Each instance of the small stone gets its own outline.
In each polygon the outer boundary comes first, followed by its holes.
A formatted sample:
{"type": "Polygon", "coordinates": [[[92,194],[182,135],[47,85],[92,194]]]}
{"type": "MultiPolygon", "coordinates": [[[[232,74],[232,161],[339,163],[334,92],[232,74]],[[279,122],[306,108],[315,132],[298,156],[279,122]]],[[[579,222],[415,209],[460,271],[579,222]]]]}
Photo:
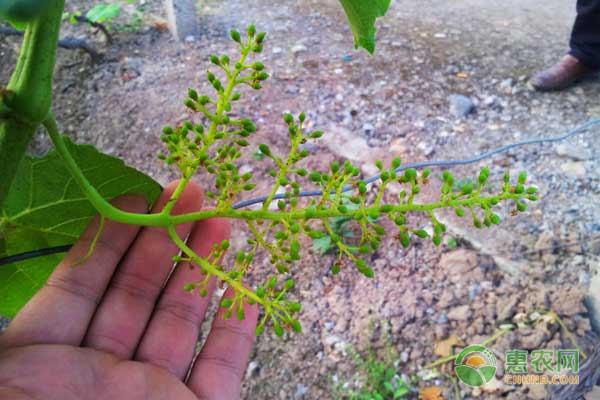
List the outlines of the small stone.
{"type": "Polygon", "coordinates": [[[248,365],[246,371],[246,379],[248,379],[259,374],[260,370],[260,366],[257,362],[253,360],[248,365]]]}
{"type": "Polygon", "coordinates": [[[439,267],[442,268],[453,283],[459,281],[466,276],[468,272],[473,270],[477,265],[477,253],[463,249],[459,249],[446,253],[444,253],[440,259],[439,263],[439,267]]]}
{"type": "Polygon", "coordinates": [[[406,363],[409,359],[409,353],[405,351],[403,351],[400,355],[400,360],[403,362],[401,363],[406,363]]]}
{"type": "Polygon", "coordinates": [[[475,105],[473,101],[467,96],[454,94],[449,97],[450,108],[450,112],[455,116],[459,118],[465,117],[471,113],[475,110],[475,105]]]}
{"type": "Polygon", "coordinates": [[[295,85],[288,85],[286,88],[286,93],[293,94],[298,94],[300,91],[299,87],[295,85]]]}
{"type": "Polygon", "coordinates": [[[555,151],[557,155],[561,157],[570,158],[577,161],[582,161],[587,160],[593,158],[589,151],[566,144],[560,144],[555,147],[555,151]]]}
{"type": "Polygon", "coordinates": [[[543,400],[548,398],[548,393],[544,385],[537,385],[533,384],[535,385],[529,385],[528,388],[527,399],[536,400],[543,400]]]}
{"type": "Polygon", "coordinates": [[[540,327],[532,328],[528,327],[520,328],[519,331],[520,336],[519,338],[520,344],[520,348],[528,350],[538,349],[542,344],[550,338],[550,334],[547,329],[540,327]]]}
{"type": "Polygon", "coordinates": [[[497,98],[494,96],[488,96],[484,99],[483,103],[485,106],[490,107],[494,106],[497,102],[497,98]]]}
{"type": "Polygon", "coordinates": [[[561,164],[560,168],[565,174],[570,175],[574,177],[581,178],[585,177],[586,173],[586,169],[584,163],[580,161],[578,162],[569,162],[561,164]]]}
{"type": "Polygon", "coordinates": [[[468,305],[462,305],[464,306],[459,306],[452,309],[448,312],[448,319],[458,321],[468,321],[471,314],[470,309],[468,305]]]}
{"type": "Polygon", "coordinates": [[[591,279],[590,284],[585,303],[589,311],[590,321],[593,327],[596,332],[600,333],[600,273],[591,279]]]}
{"type": "Polygon", "coordinates": [[[291,49],[292,53],[295,54],[302,52],[304,52],[308,49],[302,44],[295,44],[291,49]]]}
{"type": "Polygon", "coordinates": [[[294,399],[299,399],[304,398],[308,395],[309,391],[309,390],[305,385],[301,384],[297,384],[295,393],[294,394],[294,399]]]}
{"type": "Polygon", "coordinates": [[[398,157],[406,156],[409,152],[408,147],[404,144],[406,140],[399,138],[392,140],[390,144],[390,150],[394,156],[400,156],[398,157]]]}
{"type": "Polygon", "coordinates": [[[424,155],[427,156],[431,155],[434,151],[434,147],[426,142],[422,141],[417,145],[417,147],[420,151],[421,150],[424,155]]]}
{"type": "Polygon", "coordinates": [[[587,312],[584,306],[584,302],[586,295],[582,288],[576,287],[569,287],[559,292],[555,292],[550,296],[550,300],[552,308],[556,313],[562,316],[571,316],[587,312]]]}
{"type": "Polygon", "coordinates": [[[499,300],[497,306],[497,320],[502,321],[509,320],[513,316],[516,311],[516,307],[519,299],[515,297],[509,297],[511,298],[503,299],[499,300]]]}
{"type": "Polygon", "coordinates": [[[598,386],[594,386],[591,391],[587,393],[583,396],[585,400],[600,400],[600,386],[596,385],[598,386]]]}
{"type": "Polygon", "coordinates": [[[500,90],[506,93],[512,93],[513,87],[515,83],[513,79],[511,77],[500,82],[499,86],[498,86],[500,90]]]}

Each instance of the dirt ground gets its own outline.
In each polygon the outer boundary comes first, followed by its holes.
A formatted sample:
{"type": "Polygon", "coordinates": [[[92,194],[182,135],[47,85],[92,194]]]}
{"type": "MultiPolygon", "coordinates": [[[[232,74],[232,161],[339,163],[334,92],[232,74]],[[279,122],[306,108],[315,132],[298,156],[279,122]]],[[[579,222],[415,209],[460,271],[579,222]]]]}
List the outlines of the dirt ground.
{"type": "MultiPolygon", "coordinates": [[[[140,30],[116,32],[112,45],[88,28],[65,23],[63,35],[84,38],[106,54],[103,62],[93,63],[85,53],[59,49],[54,109],[63,130],[78,141],[92,143],[105,152],[123,157],[129,164],[148,173],[164,184],[177,176],[155,158],[161,147],[159,133],[163,124],[180,122],[190,117],[181,103],[189,86],[208,92],[205,76],[209,55],[233,52],[227,31],[252,23],[269,34],[262,59],[272,77],[261,92],[248,94],[237,111],[257,122],[256,144],[264,142],[281,152],[287,149],[286,127],[281,122],[282,112],[306,112],[310,127],[326,131],[326,138],[307,147],[313,156],[307,167],[324,169],[329,162],[349,157],[369,177],[375,160],[401,156],[404,162],[465,158],[514,141],[561,134],[600,114],[600,81],[592,78],[575,88],[560,93],[542,94],[527,89],[526,81],[532,73],[565,53],[575,2],[560,0],[453,0],[394,0],[388,15],[379,22],[376,56],[353,50],[351,34],[337,0],[282,2],[268,0],[245,2],[206,0],[200,7],[201,36],[179,44],[163,29],[164,13],[158,0],[147,0],[140,30]],[[451,113],[451,95],[467,95],[476,110],[462,118],[451,113]]],[[[503,171],[528,171],[530,182],[540,188],[540,201],[515,218],[508,207],[502,208],[503,224],[484,232],[468,226],[449,213],[439,213],[459,246],[437,248],[427,241],[418,242],[406,251],[391,237],[370,260],[377,274],[372,281],[349,269],[334,277],[328,270],[334,258],[306,250],[302,264],[292,273],[297,283],[296,297],[305,303],[301,317],[305,333],[280,339],[269,333],[258,338],[243,388],[244,399],[334,399],[334,383],[351,381],[353,367],[346,347],[351,346],[361,351],[391,343],[398,353],[401,377],[420,376],[411,398],[417,398],[420,387],[439,386],[445,399],[455,399],[451,365],[444,366],[436,375],[423,367],[438,358],[435,344],[455,334],[465,344],[481,343],[506,322],[521,325],[489,346],[502,364],[506,350],[572,348],[574,344],[556,320],[542,315],[546,309],[557,313],[588,355],[600,346],[584,302],[593,276],[600,271],[600,142],[597,129],[557,145],[536,145],[513,150],[475,165],[453,168],[455,176],[474,176],[483,165],[491,167],[491,182],[501,182],[503,171]]],[[[510,386],[499,382],[483,390],[458,387],[461,399],[546,399],[552,396],[544,386],[510,386]]],[[[0,83],[7,79],[21,40],[0,37],[0,83]]],[[[245,169],[264,176],[254,194],[264,193],[269,188],[268,163],[245,158],[245,169]]],[[[50,146],[44,135],[37,135],[32,151],[40,153],[50,146]]],[[[265,259],[252,277],[261,283],[271,267],[265,259]]],[[[90,9],[91,0],[69,2],[70,11],[90,9]]],[[[433,182],[420,201],[433,200],[440,185],[433,182]]],[[[132,13],[128,8],[114,27],[125,24],[132,13]]],[[[240,227],[236,245],[245,243],[246,234],[240,227]]],[[[600,368],[590,364],[587,374],[600,368]]],[[[425,218],[414,220],[427,226],[425,218]]]]}

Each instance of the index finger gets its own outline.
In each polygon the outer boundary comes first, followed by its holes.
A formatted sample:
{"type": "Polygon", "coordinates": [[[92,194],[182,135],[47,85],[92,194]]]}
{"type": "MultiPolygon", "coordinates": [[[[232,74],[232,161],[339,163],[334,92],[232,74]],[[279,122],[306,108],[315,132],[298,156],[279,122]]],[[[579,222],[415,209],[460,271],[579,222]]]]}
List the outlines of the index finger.
{"type": "MultiPolygon", "coordinates": [[[[192,369],[187,383],[191,390],[201,399],[230,400],[239,399],[242,380],[255,339],[255,333],[258,317],[258,306],[244,303],[245,320],[239,321],[234,317],[228,320],[223,319],[225,310],[220,307],[205,344],[197,358],[192,369]]],[[[228,288],[223,297],[228,298],[234,297],[234,292],[232,288],[228,288]]]]}
{"type": "MultiPolygon", "coordinates": [[[[117,265],[138,233],[140,227],[107,221],[91,256],[81,264],[77,264],[87,253],[99,227],[99,217],[96,217],[51,275],[45,284],[17,315],[8,328],[0,337],[0,348],[7,347],[40,344],[59,344],[80,345],[99,301],[107,287],[117,265]]],[[[111,202],[114,206],[125,211],[140,213],[146,213],[148,209],[145,199],[140,196],[124,195],[111,202]]]]}

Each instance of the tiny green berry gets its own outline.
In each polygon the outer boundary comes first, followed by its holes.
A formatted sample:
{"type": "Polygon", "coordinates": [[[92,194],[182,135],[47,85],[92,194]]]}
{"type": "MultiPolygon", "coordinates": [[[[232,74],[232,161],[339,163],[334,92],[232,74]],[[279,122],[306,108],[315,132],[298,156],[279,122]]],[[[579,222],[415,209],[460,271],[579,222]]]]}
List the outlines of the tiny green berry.
{"type": "Polygon", "coordinates": [[[231,30],[230,32],[230,36],[233,41],[240,43],[241,41],[241,36],[239,32],[235,30],[231,30]]]}

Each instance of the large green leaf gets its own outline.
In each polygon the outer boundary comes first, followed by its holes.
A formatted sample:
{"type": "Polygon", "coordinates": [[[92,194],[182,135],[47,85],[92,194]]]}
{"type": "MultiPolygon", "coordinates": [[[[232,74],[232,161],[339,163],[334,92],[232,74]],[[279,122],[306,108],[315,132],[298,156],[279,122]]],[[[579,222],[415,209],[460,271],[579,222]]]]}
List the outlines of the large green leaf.
{"type": "Polygon", "coordinates": [[[18,30],[25,30],[28,22],[29,22],[45,12],[48,7],[50,2],[46,0],[0,0],[0,20],[6,20],[18,30]]]}
{"type": "Polygon", "coordinates": [[[356,48],[361,47],[365,48],[369,53],[373,54],[375,49],[375,31],[376,33],[375,23],[376,19],[385,15],[389,7],[391,0],[340,0],[343,7],[348,18],[353,35],[356,48]]]}
{"type": "MultiPolygon", "coordinates": [[[[53,150],[41,158],[27,157],[20,163],[14,182],[11,187],[0,214],[0,258],[26,252],[74,243],[92,219],[96,212],[72,178],[59,155],[53,150]]],[[[86,177],[105,199],[112,199],[124,193],[142,193],[150,203],[155,201],[161,190],[160,185],[144,174],[125,165],[120,159],[100,153],[93,146],[73,144],[66,136],[67,146],[86,177]]],[[[65,254],[60,254],[22,261],[0,266],[0,314],[11,318],[44,283],[54,268],[65,254]]]]}

